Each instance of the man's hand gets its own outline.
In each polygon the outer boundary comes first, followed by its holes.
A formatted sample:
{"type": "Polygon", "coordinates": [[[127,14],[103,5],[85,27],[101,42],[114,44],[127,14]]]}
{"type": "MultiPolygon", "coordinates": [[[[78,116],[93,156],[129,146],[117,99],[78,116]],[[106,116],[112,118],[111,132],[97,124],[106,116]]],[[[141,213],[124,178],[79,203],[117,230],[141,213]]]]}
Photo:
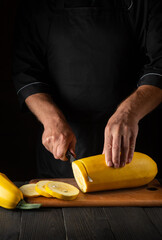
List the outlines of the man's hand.
{"type": "Polygon", "coordinates": [[[157,87],[148,85],[141,86],[132,94],[124,101],[120,104],[117,110],[109,120],[105,129],[105,135],[103,152],[105,155],[106,164],[109,166],[119,167],[123,166],[127,163],[130,163],[132,159],[134,153],[137,135],[138,133],[138,123],[144,116],[150,112],[162,102],[162,90],[157,87]]]}
{"type": "Polygon", "coordinates": [[[111,167],[113,166],[116,168],[125,166],[126,163],[130,163],[132,159],[135,148],[136,139],[138,132],[138,123],[135,118],[135,117],[124,113],[119,111],[119,113],[117,110],[109,120],[105,129],[105,135],[104,148],[103,152],[105,155],[106,164],[111,167]]]}
{"type": "Polygon", "coordinates": [[[55,159],[59,159],[65,161],[67,160],[66,156],[65,156],[68,149],[69,149],[72,154],[76,157],[75,152],[76,138],[67,122],[63,119],[54,119],[56,120],[52,121],[45,126],[43,135],[42,136],[42,142],[46,149],[52,153],[55,159]]]}
{"type": "Polygon", "coordinates": [[[62,112],[61,111],[53,101],[50,95],[43,93],[37,93],[39,94],[34,94],[28,97],[25,101],[28,107],[34,114],[42,124],[44,127],[44,131],[42,137],[42,142],[46,149],[52,153],[56,159],[65,160],[63,161],[67,160],[65,155],[68,149],[70,150],[72,154],[76,157],[75,153],[75,149],[76,139],[73,133],[62,112]]]}

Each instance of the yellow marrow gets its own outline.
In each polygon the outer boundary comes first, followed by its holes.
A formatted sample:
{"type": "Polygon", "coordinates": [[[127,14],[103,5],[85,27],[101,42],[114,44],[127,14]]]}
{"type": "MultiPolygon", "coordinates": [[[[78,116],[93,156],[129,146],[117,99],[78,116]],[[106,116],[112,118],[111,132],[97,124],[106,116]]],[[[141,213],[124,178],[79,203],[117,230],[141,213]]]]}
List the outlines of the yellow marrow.
{"type": "Polygon", "coordinates": [[[150,157],[145,154],[139,153],[140,152],[135,152],[133,157],[132,162],[121,168],[108,167],[105,162],[105,155],[102,154],[86,158],[81,159],[73,162],[72,167],[75,179],[78,185],[82,192],[90,192],[115,189],[128,188],[138,187],[146,184],[153,180],[158,172],[157,165],[150,157]],[[92,178],[93,182],[88,182],[87,174],[92,178]]]}
{"type": "Polygon", "coordinates": [[[17,204],[23,199],[23,195],[19,188],[11,181],[10,180],[5,174],[1,173],[0,174],[0,206],[8,209],[12,209],[16,208],[17,204]]]}

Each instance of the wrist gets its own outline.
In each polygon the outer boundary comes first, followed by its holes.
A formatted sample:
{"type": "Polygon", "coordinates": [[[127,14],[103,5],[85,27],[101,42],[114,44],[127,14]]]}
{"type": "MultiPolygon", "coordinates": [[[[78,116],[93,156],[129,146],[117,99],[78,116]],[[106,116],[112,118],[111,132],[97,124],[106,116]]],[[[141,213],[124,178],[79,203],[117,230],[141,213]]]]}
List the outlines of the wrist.
{"type": "Polygon", "coordinates": [[[47,127],[56,125],[61,122],[63,121],[67,121],[66,120],[64,116],[61,112],[57,112],[53,111],[55,112],[48,114],[49,115],[45,117],[42,124],[43,124],[44,128],[48,128],[47,127]]]}
{"type": "Polygon", "coordinates": [[[50,95],[43,93],[39,93],[30,96],[25,100],[27,105],[44,127],[45,128],[52,125],[64,120],[65,122],[65,118],[62,112],[61,111],[53,101],[52,97],[50,95]]]}
{"type": "Polygon", "coordinates": [[[137,113],[137,111],[135,111],[135,108],[133,108],[131,103],[130,102],[126,100],[127,101],[125,101],[122,103],[120,105],[117,109],[116,112],[121,115],[125,117],[125,119],[131,119],[136,122],[138,123],[140,119],[137,113]]]}

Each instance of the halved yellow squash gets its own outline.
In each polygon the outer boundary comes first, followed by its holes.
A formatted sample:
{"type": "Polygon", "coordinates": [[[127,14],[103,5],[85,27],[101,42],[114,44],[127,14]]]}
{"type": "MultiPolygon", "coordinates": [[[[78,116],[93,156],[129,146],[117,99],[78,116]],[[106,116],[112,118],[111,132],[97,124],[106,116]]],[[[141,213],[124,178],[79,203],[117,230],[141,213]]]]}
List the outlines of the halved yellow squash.
{"type": "Polygon", "coordinates": [[[146,184],[153,180],[158,172],[157,165],[150,157],[143,153],[135,152],[131,163],[127,164],[123,168],[118,168],[108,167],[105,162],[105,155],[102,154],[86,158],[81,159],[73,162],[72,167],[75,179],[78,185],[82,192],[90,192],[115,189],[128,188],[138,187],[146,184]],[[93,181],[92,182],[88,181],[88,178],[87,173],[93,181]]]}

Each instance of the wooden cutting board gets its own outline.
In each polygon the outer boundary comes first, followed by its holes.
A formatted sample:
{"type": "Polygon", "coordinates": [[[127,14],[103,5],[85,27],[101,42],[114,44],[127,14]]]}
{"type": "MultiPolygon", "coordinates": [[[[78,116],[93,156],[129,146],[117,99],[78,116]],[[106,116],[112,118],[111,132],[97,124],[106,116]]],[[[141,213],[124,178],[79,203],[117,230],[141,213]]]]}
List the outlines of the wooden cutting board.
{"type": "MultiPolygon", "coordinates": [[[[81,191],[76,199],[71,201],[64,200],[60,200],[55,198],[37,197],[32,197],[26,198],[26,201],[30,203],[41,203],[43,208],[44,207],[86,207],[113,206],[162,206],[162,187],[157,179],[154,179],[153,181],[146,185],[141,187],[128,189],[115,190],[98,192],[90,193],[82,193],[81,191]]],[[[78,187],[74,179],[72,178],[67,178],[63,179],[49,179],[50,181],[52,180],[65,182],[73,185],[74,186],[78,187]]],[[[29,182],[31,183],[35,183],[42,179],[34,179],[29,182]]]]}

